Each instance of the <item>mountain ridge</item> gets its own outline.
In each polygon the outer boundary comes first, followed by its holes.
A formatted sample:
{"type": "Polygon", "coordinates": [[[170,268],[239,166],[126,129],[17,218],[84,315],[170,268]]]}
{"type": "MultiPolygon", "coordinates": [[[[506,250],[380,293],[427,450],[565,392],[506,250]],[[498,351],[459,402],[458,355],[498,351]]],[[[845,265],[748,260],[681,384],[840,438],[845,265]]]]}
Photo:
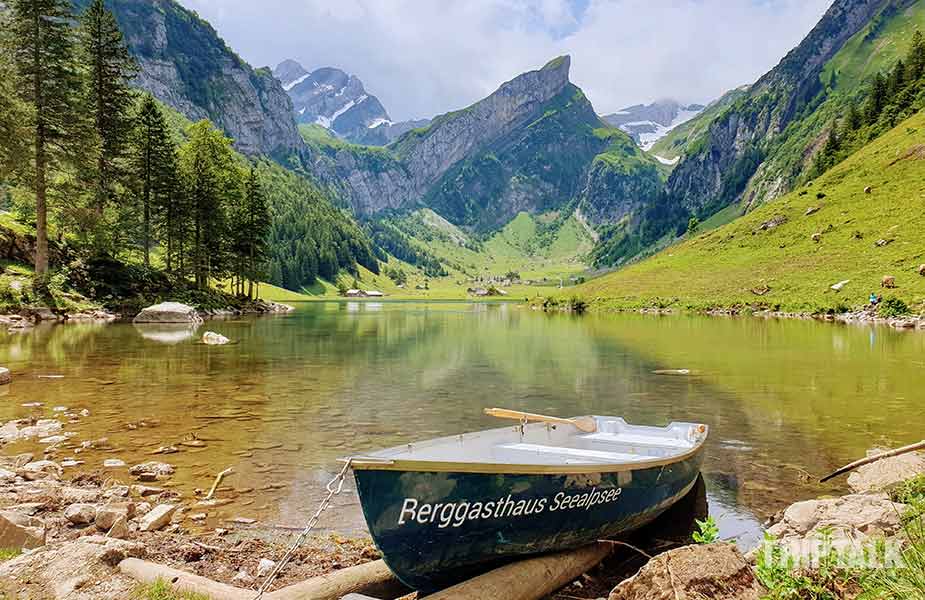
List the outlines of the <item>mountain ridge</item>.
{"type": "MultiPolygon", "coordinates": [[[[712,121],[706,133],[691,153],[685,156],[673,171],[668,181],[668,191],[672,198],[693,212],[709,214],[740,199],[751,178],[765,161],[769,143],[784,132],[787,126],[797,118],[801,110],[809,110],[826,88],[819,78],[825,64],[838,52],[849,39],[866,25],[885,7],[894,3],[908,5],[911,0],[836,0],[806,37],[773,68],[761,77],[749,88],[748,93],[712,121]]],[[[789,175],[781,175],[753,192],[748,204],[761,203],[785,191],[792,182],[789,175]]]]}
{"type": "MultiPolygon", "coordinates": [[[[141,68],[134,85],[150,92],[159,100],[173,107],[190,120],[208,118],[235,140],[235,148],[249,155],[278,155],[300,152],[304,146],[292,117],[291,101],[268,69],[254,69],[230,49],[210,24],[173,0],[110,0],[107,4],[114,13],[124,34],[126,43],[141,68]]],[[[74,0],[74,4],[80,11],[89,4],[89,0],[74,0]]]]}
{"type": "Polygon", "coordinates": [[[570,57],[562,56],[550,61],[541,68],[523,73],[500,85],[495,92],[468,107],[437,116],[427,126],[411,130],[386,147],[378,149],[337,143],[303,129],[313,150],[311,169],[364,219],[388,210],[409,210],[426,205],[455,225],[486,231],[498,228],[521,212],[538,213],[566,208],[572,212],[580,203],[594,224],[626,217],[660,187],[660,174],[656,162],[639,151],[627,134],[602,122],[581,90],[569,82],[570,57]],[[610,194],[604,203],[614,211],[594,207],[604,193],[610,194]],[[595,177],[588,181],[593,164],[595,177]]]}

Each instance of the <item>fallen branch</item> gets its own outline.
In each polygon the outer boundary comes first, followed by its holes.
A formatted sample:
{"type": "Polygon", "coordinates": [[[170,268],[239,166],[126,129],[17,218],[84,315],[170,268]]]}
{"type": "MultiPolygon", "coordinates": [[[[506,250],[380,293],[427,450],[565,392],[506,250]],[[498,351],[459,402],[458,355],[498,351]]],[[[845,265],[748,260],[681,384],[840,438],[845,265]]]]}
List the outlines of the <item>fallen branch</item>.
{"type": "Polygon", "coordinates": [[[225,476],[233,473],[233,468],[230,467],[218,473],[218,474],[210,490],[206,496],[205,496],[204,500],[209,500],[213,497],[216,490],[225,476]]]}
{"type": "Polygon", "coordinates": [[[630,549],[635,551],[645,557],[646,559],[651,560],[653,557],[648,553],[642,550],[637,547],[625,542],[614,540],[598,540],[598,542],[608,544],[624,546],[630,549]]]}
{"type": "Polygon", "coordinates": [[[821,479],[819,483],[823,483],[837,476],[854,470],[860,467],[883,459],[897,456],[925,448],[925,439],[923,441],[875,455],[867,458],[861,459],[844,466],[821,479]]]}

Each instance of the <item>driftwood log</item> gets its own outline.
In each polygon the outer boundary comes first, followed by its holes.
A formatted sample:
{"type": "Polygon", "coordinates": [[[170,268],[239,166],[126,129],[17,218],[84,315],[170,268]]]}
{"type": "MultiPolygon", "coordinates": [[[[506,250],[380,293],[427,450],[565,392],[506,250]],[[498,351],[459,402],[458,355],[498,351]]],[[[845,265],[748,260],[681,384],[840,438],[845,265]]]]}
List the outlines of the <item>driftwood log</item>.
{"type": "MultiPolygon", "coordinates": [[[[604,543],[598,543],[578,549],[524,560],[504,566],[426,597],[429,600],[537,600],[558,590],[594,567],[610,554],[612,545],[604,543]]],[[[263,595],[266,600],[337,600],[350,593],[375,593],[383,589],[400,590],[401,586],[383,562],[377,560],[306,580],[263,595]]],[[[143,583],[152,583],[159,579],[169,582],[176,591],[203,594],[214,600],[252,600],[255,592],[235,587],[169,567],[134,558],[127,558],[118,565],[121,572],[143,583]]]]}
{"type": "Polygon", "coordinates": [[[126,558],[119,563],[119,570],[124,574],[142,583],[153,583],[159,579],[170,583],[175,590],[180,593],[193,593],[205,595],[212,600],[250,600],[253,596],[252,592],[221,583],[213,581],[203,577],[165,566],[134,558],[126,558]]]}
{"type": "Polygon", "coordinates": [[[427,596],[426,600],[537,600],[558,590],[594,567],[610,554],[612,546],[604,543],[598,543],[575,550],[566,551],[521,561],[504,566],[434,594],[427,596]]]}
{"type": "MultiPolygon", "coordinates": [[[[399,590],[403,589],[381,559],[315,577],[263,595],[264,600],[339,600],[342,596],[355,592],[372,592],[389,587],[399,590]]],[[[169,567],[134,558],[127,558],[119,563],[119,571],[143,583],[152,583],[159,579],[170,583],[177,592],[197,593],[208,596],[212,600],[253,600],[256,592],[235,587],[169,567]]]]}
{"type": "Polygon", "coordinates": [[[375,590],[397,582],[395,577],[381,559],[336,571],[294,584],[265,595],[266,600],[338,600],[345,595],[356,592],[361,593],[374,593],[375,590]]]}
{"type": "Polygon", "coordinates": [[[925,440],[920,442],[871,456],[866,458],[860,459],[842,467],[821,479],[819,483],[823,483],[835,477],[854,470],[862,466],[884,459],[908,453],[925,448],[925,440]]]}

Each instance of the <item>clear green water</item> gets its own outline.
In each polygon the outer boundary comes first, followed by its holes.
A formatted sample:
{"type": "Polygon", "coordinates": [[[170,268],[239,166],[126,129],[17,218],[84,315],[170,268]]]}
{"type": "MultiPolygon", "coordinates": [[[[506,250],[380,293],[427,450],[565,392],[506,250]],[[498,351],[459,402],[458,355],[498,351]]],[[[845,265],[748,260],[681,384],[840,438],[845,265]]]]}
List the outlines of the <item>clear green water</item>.
{"type": "MultiPolygon", "coordinates": [[[[99,470],[105,458],[121,458],[130,465],[149,459],[165,460],[178,467],[172,485],[189,499],[195,488],[208,489],[216,472],[230,466],[236,469],[219,496],[236,500],[210,513],[209,526],[237,516],[257,517],[263,525],[298,527],[312,512],[338,457],[394,444],[499,425],[481,412],[484,407],[501,406],[559,415],[618,414],[635,423],[664,424],[672,420],[701,421],[713,426],[704,469],[712,511],[720,517],[726,536],[754,537],[759,521],[792,501],[842,491],[843,481],[827,487],[813,483],[820,475],[862,455],[869,446],[907,443],[925,438],[925,335],[882,328],[850,327],[815,322],[691,317],[545,315],[512,304],[310,303],[288,315],[207,323],[197,331],[215,330],[237,342],[233,346],[209,347],[175,332],[129,324],[43,327],[22,334],[0,334],[0,364],[12,369],[14,381],[0,401],[0,419],[55,416],[55,406],[92,413],[65,427],[76,434],[59,450],[57,460],[71,456],[86,462],[70,471],[99,470]],[[158,447],[177,443],[194,435],[206,444],[163,457],[148,454],[158,447]],[[73,452],[81,441],[107,437],[109,449],[73,452]],[[659,369],[691,369],[690,376],[655,374],[659,369]]],[[[362,530],[362,519],[353,492],[343,495],[324,525],[342,531],[362,530]]],[[[42,450],[35,441],[8,445],[3,453],[42,450]]],[[[128,480],[124,468],[110,473],[128,480]]]]}

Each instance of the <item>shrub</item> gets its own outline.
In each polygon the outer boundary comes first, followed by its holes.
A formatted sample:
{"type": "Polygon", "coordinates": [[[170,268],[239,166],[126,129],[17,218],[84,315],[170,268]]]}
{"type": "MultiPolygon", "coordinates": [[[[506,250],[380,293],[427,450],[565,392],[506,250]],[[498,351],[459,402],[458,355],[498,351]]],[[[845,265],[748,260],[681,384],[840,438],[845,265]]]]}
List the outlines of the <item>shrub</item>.
{"type": "Polygon", "coordinates": [[[692,535],[693,540],[699,544],[710,544],[716,542],[719,538],[719,530],[715,520],[712,516],[709,516],[704,520],[695,519],[699,531],[694,532],[692,535]]]}
{"type": "Polygon", "coordinates": [[[888,318],[893,317],[897,317],[909,314],[910,310],[907,304],[901,299],[894,297],[889,297],[882,302],[878,309],[878,314],[883,317],[888,318]]]}

